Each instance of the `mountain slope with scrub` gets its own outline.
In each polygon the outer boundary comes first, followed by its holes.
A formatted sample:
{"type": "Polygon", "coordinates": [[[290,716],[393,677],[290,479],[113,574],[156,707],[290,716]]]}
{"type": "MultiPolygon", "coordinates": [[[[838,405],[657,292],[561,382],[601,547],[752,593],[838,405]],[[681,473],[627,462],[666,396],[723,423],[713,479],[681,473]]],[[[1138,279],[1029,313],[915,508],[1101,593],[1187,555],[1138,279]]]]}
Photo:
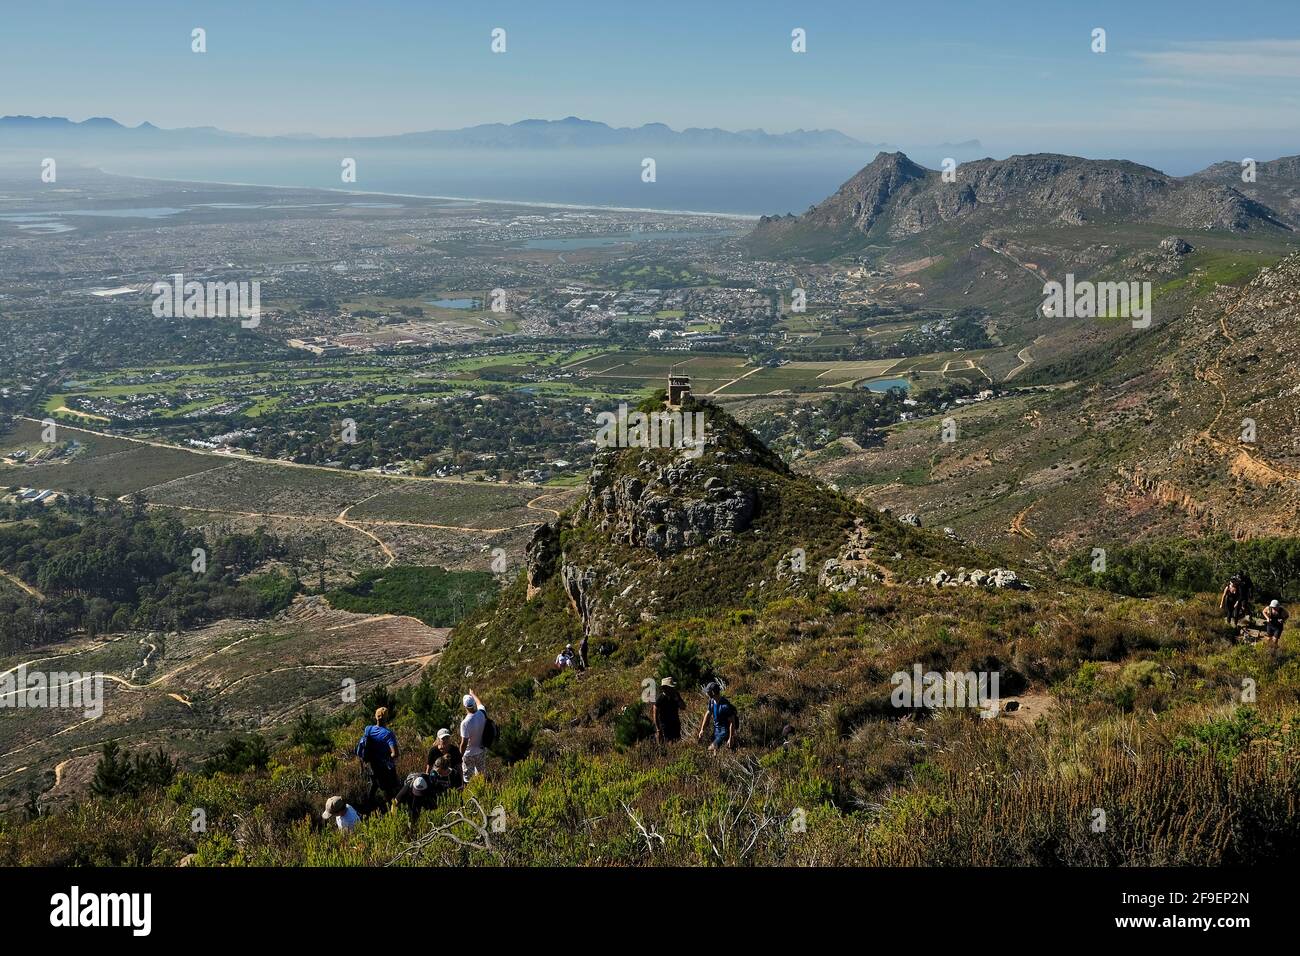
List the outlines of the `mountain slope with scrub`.
{"type": "Polygon", "coordinates": [[[528,559],[494,603],[468,615],[418,683],[299,723],[261,749],[235,743],[224,757],[166,774],[149,764],[125,788],[31,820],[8,819],[0,833],[0,860],[7,862],[227,865],[272,864],[617,865],[826,864],[1220,864],[1282,860],[1299,848],[1289,813],[1300,796],[1300,763],[1296,758],[1297,646],[1289,634],[1278,649],[1242,640],[1220,621],[1211,595],[1126,597],[1016,564],[1018,588],[977,584],[957,571],[1009,566],[1004,555],[902,522],[792,472],[723,411],[700,402],[707,424],[704,452],[693,459],[678,449],[616,449],[598,455],[584,499],[535,537],[528,559]],[[458,720],[459,695],[473,687],[501,729],[487,775],[416,820],[377,808],[347,838],[320,823],[320,806],[335,792],[365,811],[365,788],[350,751],[373,706],[389,705],[403,750],[398,773],[422,770],[430,735],[458,720]],[[970,708],[896,707],[894,673],[922,671],[998,673],[999,716],[988,720],[970,708]],[[738,749],[712,754],[693,737],[705,708],[699,688],[709,679],[720,681],[742,717],[738,749]],[[646,696],[667,675],[684,690],[683,742],[658,744],[648,723],[646,696]],[[554,668],[556,651],[587,635],[587,670],[554,668]],[[206,830],[190,827],[194,809],[204,809],[206,830]]]}

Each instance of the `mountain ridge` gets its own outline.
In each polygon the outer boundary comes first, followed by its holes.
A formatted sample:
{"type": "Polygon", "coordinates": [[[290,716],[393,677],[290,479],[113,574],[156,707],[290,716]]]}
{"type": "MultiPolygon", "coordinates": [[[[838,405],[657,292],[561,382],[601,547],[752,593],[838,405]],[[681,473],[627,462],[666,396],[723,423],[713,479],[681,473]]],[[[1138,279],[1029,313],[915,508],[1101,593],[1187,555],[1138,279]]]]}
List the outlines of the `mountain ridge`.
{"type": "Polygon", "coordinates": [[[1014,155],[1003,160],[988,158],[961,163],[946,182],[944,173],[918,165],[901,152],[880,153],[829,197],[799,216],[763,216],[749,241],[751,250],[766,256],[803,256],[821,260],[876,240],[898,241],[952,227],[988,227],[1027,222],[1077,226],[1096,222],[1139,221],[1185,229],[1288,232],[1292,229],[1276,211],[1230,186],[1198,175],[1178,178],[1128,160],[1094,160],[1052,153],[1014,155]]]}
{"type": "Polygon", "coordinates": [[[506,148],[626,145],[679,145],[697,147],[755,146],[781,148],[857,148],[884,145],[864,143],[835,129],[800,129],[774,134],[761,129],[730,131],[717,128],[688,127],[678,131],[662,123],[647,123],[637,127],[618,127],[602,122],[571,116],[556,120],[531,118],[511,123],[488,123],[448,130],[424,130],[373,136],[320,136],[312,134],[259,135],[227,131],[211,126],[164,129],[146,121],[132,128],[108,117],[93,117],[79,122],[60,116],[0,116],[0,132],[11,130],[66,134],[100,133],[122,136],[138,132],[156,136],[268,142],[366,142],[395,145],[423,144],[457,148],[491,147],[506,148]]]}

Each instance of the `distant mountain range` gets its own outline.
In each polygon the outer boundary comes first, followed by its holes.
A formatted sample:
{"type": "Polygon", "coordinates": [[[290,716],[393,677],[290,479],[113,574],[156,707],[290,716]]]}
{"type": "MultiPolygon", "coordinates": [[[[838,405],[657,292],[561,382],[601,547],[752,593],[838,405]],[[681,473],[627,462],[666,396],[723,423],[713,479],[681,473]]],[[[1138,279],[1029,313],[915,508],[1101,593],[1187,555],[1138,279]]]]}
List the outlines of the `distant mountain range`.
{"type": "MultiPolygon", "coordinates": [[[[97,117],[78,122],[62,117],[0,116],[0,145],[28,145],[55,139],[59,142],[78,141],[122,145],[164,142],[179,145],[196,142],[297,143],[361,142],[378,145],[454,148],[556,148],[622,146],[663,146],[720,148],[739,147],[812,148],[883,148],[886,143],[864,143],[836,130],[796,130],[784,133],[769,133],[761,129],[730,131],[717,128],[673,129],[659,122],[635,127],[613,127],[605,123],[570,116],[559,120],[529,119],[510,124],[493,123],[452,130],[434,130],[373,137],[319,137],[309,134],[262,136],[228,132],[212,127],[162,129],[148,122],[130,128],[110,118],[97,117]]],[[[979,148],[977,140],[953,147],[979,148]]]]}

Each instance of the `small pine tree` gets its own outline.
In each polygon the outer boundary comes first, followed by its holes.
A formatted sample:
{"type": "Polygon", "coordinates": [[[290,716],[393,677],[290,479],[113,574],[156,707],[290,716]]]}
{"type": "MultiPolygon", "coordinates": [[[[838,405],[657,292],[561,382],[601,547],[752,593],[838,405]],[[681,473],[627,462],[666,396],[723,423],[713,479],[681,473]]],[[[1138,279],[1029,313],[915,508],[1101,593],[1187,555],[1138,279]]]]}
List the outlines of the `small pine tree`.
{"type": "Polygon", "coordinates": [[[107,798],[130,792],[132,785],[132,768],[129,756],[123,752],[116,742],[110,741],[104,744],[91,783],[91,792],[98,796],[107,798]]]}

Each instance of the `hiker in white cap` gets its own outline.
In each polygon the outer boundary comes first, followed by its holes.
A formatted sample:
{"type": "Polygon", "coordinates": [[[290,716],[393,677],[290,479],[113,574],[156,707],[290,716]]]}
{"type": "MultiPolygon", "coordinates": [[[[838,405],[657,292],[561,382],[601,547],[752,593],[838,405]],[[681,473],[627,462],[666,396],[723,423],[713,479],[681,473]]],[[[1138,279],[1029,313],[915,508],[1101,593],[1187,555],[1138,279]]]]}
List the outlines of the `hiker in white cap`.
{"type": "Polygon", "coordinates": [[[1280,604],[1278,600],[1274,598],[1264,610],[1265,633],[1275,649],[1278,645],[1285,621],[1289,618],[1288,612],[1280,604]]]}
{"type": "Polygon", "coordinates": [[[402,787],[394,799],[394,805],[405,807],[413,819],[417,818],[422,810],[431,809],[436,805],[437,794],[429,778],[425,774],[411,773],[406,779],[402,787]]]}
{"type": "Polygon", "coordinates": [[[340,831],[350,831],[359,821],[360,817],[356,810],[340,796],[332,796],[327,801],[321,818],[327,821],[333,819],[340,831]]]}
{"type": "Polygon", "coordinates": [[[471,689],[464,696],[462,701],[466,714],[460,725],[462,767],[464,783],[468,783],[477,774],[484,774],[486,769],[486,748],[493,742],[490,738],[489,728],[490,722],[483,704],[471,689]]]}
{"type": "Polygon", "coordinates": [[[454,743],[450,731],[446,728],[442,728],[437,732],[435,745],[430,748],[427,758],[425,774],[433,775],[436,763],[440,757],[445,758],[447,763],[451,770],[457,786],[463,784],[463,777],[462,756],[460,748],[454,743]]]}

